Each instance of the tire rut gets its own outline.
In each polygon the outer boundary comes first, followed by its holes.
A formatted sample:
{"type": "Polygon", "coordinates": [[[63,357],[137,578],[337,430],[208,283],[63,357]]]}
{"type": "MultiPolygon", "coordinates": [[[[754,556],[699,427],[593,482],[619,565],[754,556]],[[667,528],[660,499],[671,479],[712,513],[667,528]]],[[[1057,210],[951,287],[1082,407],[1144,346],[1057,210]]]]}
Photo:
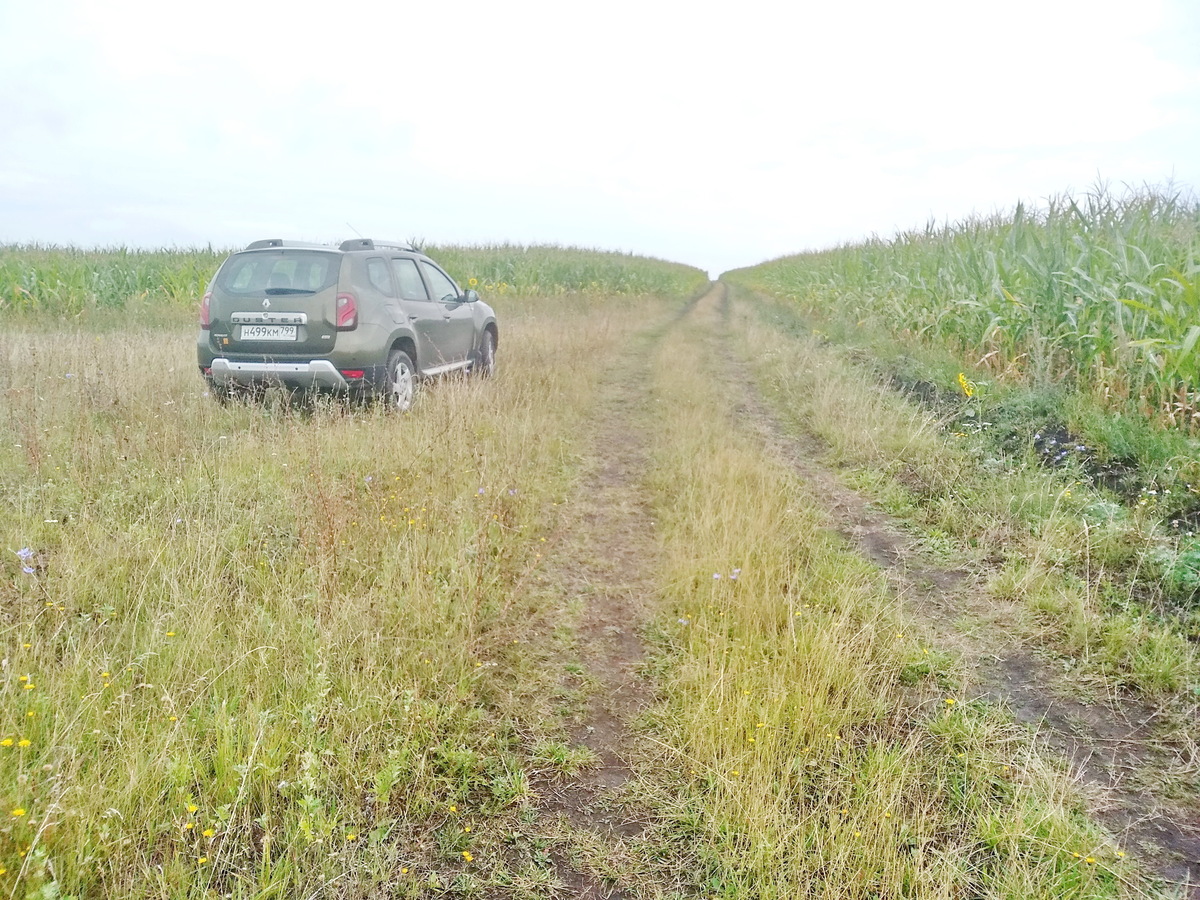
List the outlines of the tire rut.
{"type": "MultiPolygon", "coordinates": [[[[591,750],[599,762],[568,781],[540,780],[535,786],[540,796],[539,813],[545,818],[565,821],[573,830],[591,833],[618,855],[624,842],[642,833],[642,819],[621,802],[622,790],[632,775],[629,764],[630,723],[653,698],[652,689],[637,673],[647,654],[638,632],[647,619],[655,590],[654,565],[658,550],[650,501],[642,485],[649,466],[649,437],[644,420],[649,398],[651,354],[638,344],[627,355],[626,364],[613,369],[597,412],[598,425],[592,438],[589,463],[557,550],[546,564],[543,577],[562,597],[582,600],[577,629],[583,680],[589,687],[586,704],[569,731],[572,742],[591,750]]],[[[565,896],[596,900],[622,900],[637,895],[630,885],[614,884],[569,857],[570,846],[559,846],[550,854],[565,896]]],[[[657,342],[696,305],[698,297],[682,305],[669,321],[648,333],[647,341],[657,342]]],[[[642,871],[640,883],[653,879],[642,871]]]]}

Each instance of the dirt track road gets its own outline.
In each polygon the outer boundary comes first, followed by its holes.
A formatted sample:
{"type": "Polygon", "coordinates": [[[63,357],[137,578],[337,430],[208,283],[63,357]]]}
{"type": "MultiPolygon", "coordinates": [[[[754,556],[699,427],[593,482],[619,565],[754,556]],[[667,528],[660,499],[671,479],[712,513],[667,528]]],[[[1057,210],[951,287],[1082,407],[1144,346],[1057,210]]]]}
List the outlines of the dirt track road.
{"type": "MultiPolygon", "coordinates": [[[[731,360],[726,372],[742,387],[742,402],[730,414],[730,428],[753,429],[766,451],[779,455],[828,502],[824,512],[835,532],[884,571],[906,619],[960,656],[967,681],[963,693],[1003,707],[1028,728],[1045,753],[1057,757],[1074,773],[1094,815],[1157,876],[1200,899],[1200,786],[1184,799],[1154,789],[1164,771],[1188,765],[1185,748],[1156,739],[1153,707],[1125,698],[1087,702],[1063,692],[1052,661],[1005,625],[1018,615],[983,590],[984,572],[946,568],[921,549],[899,523],[878,510],[868,498],[845,486],[827,460],[825,447],[813,435],[789,434],[756,388],[746,361],[731,360]]],[[[656,539],[646,480],[650,428],[648,359],[663,335],[693,313],[694,301],[673,320],[647,332],[605,382],[602,412],[591,435],[588,473],[579,504],[544,572],[545,581],[567,601],[578,602],[578,656],[588,699],[574,716],[571,739],[595,752],[600,762],[573,780],[540,783],[540,813],[558,844],[553,859],[566,896],[617,899],[632,895],[619,879],[603,878],[589,857],[627,858],[626,843],[639,839],[641,812],[625,798],[635,717],[653,697],[652,686],[638,673],[646,652],[639,637],[654,608],[656,539]],[[572,831],[592,836],[590,856],[562,836],[572,831]]],[[[719,308],[728,327],[737,322],[726,286],[717,283],[699,303],[719,308]]],[[[664,882],[655,892],[668,893],[673,885],[664,882]]]]}

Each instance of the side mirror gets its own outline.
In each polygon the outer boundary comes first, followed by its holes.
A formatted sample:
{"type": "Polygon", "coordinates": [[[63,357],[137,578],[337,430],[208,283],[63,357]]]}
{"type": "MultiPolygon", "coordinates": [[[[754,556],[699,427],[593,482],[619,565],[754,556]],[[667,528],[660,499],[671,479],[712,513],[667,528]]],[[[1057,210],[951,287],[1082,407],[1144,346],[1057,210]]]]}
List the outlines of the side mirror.
{"type": "Polygon", "coordinates": [[[470,303],[479,301],[480,299],[478,292],[472,289],[467,289],[461,297],[462,302],[470,303]]]}

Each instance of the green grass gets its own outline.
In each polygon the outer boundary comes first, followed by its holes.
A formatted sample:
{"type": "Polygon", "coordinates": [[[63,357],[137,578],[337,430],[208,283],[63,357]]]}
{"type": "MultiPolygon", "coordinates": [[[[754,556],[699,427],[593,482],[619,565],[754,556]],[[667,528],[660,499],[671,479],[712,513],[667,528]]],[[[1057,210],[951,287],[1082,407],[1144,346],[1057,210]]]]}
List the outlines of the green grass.
{"type": "MultiPolygon", "coordinates": [[[[634,291],[661,264],[626,260],[635,273],[597,277],[623,257],[548,261],[518,289],[481,256],[450,265],[456,277],[492,285],[505,326],[500,376],[429,384],[410,415],[319,402],[312,406],[214,404],[194,369],[193,297],[95,302],[4,310],[0,349],[0,577],[0,888],[27,897],[551,897],[563,891],[555,859],[616,878],[633,896],[874,897],[908,896],[1125,897],[1145,883],[1084,813],[1072,786],[1003,716],[955,692],[955,660],[904,624],[875,569],[831,537],[817,498],[733,411],[744,388],[723,365],[733,352],[761,362],[764,381],[786,387],[799,368],[827,360],[743,313],[732,341],[711,302],[676,318],[703,275],[669,266],[666,297],[634,291]],[[578,598],[553,589],[542,570],[578,492],[606,399],[605,377],[638,353],[653,364],[645,422],[654,467],[642,494],[656,520],[652,685],[657,703],[644,720],[636,789],[650,827],[643,839],[619,841],[540,814],[537,792],[596,765],[595,755],[568,741],[566,719],[579,711],[562,677],[587,678],[577,656],[578,598]]],[[[907,474],[946,477],[935,428],[904,434],[881,418],[867,434],[849,432],[842,453],[894,458],[902,444],[919,443],[933,453],[907,474]]],[[[840,387],[831,382],[810,397],[834,407],[840,387]]]]}

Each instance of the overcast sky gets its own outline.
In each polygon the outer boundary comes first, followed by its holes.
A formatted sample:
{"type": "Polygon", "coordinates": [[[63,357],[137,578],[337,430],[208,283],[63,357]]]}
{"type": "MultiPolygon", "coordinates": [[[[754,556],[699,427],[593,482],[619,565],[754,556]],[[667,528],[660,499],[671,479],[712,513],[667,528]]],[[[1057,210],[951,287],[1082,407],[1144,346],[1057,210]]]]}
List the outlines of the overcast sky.
{"type": "Polygon", "coordinates": [[[552,243],[631,251],[691,263],[715,273],[780,255],[1012,206],[1105,181],[1200,186],[1200,5],[1191,0],[1083,0],[783,2],[752,0],[715,5],[625,0],[588,4],[536,0],[304,4],[217,0],[189,4],[136,0],[76,3],[0,0],[0,242],[145,246],[239,245],[264,236],[330,241],[355,235],[446,243],[552,243]]]}

